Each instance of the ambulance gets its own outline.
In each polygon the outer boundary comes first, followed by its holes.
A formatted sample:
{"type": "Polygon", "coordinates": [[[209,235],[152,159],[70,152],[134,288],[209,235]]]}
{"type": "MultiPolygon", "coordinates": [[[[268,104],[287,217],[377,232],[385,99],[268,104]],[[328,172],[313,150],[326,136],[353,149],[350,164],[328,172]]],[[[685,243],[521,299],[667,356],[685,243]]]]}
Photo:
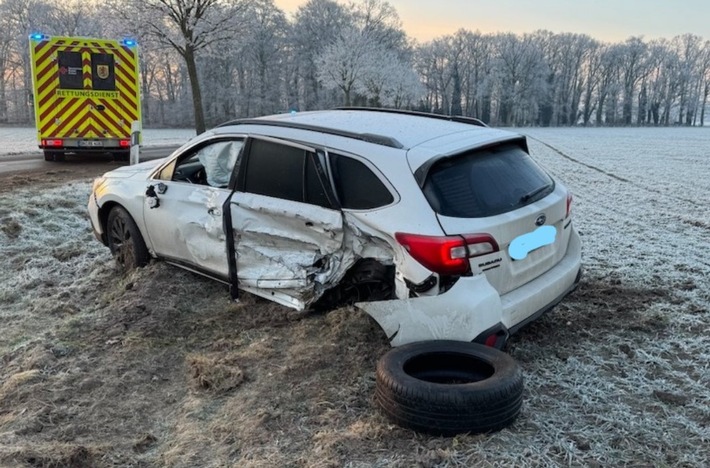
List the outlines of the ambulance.
{"type": "Polygon", "coordinates": [[[141,113],[137,43],[128,39],[122,41],[76,37],[63,37],[32,34],[29,41],[32,70],[33,97],[38,143],[46,161],[63,161],[66,154],[110,153],[117,160],[128,159],[131,143],[131,127],[134,122],[141,123],[141,113]]]}

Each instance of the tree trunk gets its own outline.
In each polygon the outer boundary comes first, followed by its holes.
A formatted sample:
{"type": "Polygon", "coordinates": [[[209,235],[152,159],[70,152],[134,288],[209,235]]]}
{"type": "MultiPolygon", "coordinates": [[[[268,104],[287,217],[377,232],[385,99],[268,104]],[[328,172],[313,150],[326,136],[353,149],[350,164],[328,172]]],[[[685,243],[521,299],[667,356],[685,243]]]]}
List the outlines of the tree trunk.
{"type": "Polygon", "coordinates": [[[8,114],[7,116],[8,111],[6,97],[6,88],[4,76],[4,70],[0,70],[0,123],[8,123],[8,114]]]}
{"type": "Polygon", "coordinates": [[[452,93],[450,115],[458,116],[462,114],[461,102],[462,96],[460,77],[458,69],[458,65],[455,64],[453,71],[453,89],[452,93]]]}
{"type": "Polygon", "coordinates": [[[142,119],[144,123],[148,124],[152,123],[150,119],[150,94],[148,80],[148,68],[144,62],[140,62],[141,74],[141,91],[142,119]]]}
{"type": "Polygon", "coordinates": [[[702,104],[701,108],[700,121],[700,127],[704,127],[705,114],[705,110],[710,92],[710,81],[708,81],[705,85],[702,104]]]}
{"type": "Polygon", "coordinates": [[[205,132],[206,128],[204,114],[196,64],[194,50],[191,46],[187,46],[184,52],[184,57],[190,82],[193,100],[195,129],[197,135],[205,132]]]}

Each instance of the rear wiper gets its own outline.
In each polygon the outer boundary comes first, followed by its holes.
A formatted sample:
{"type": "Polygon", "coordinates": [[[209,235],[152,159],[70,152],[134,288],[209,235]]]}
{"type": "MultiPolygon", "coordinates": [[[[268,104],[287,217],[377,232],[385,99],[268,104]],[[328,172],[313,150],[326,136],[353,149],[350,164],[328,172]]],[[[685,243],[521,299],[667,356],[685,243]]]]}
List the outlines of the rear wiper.
{"type": "Polygon", "coordinates": [[[525,203],[532,199],[533,198],[551,187],[551,185],[547,184],[532,191],[526,194],[520,198],[520,203],[525,203]]]}

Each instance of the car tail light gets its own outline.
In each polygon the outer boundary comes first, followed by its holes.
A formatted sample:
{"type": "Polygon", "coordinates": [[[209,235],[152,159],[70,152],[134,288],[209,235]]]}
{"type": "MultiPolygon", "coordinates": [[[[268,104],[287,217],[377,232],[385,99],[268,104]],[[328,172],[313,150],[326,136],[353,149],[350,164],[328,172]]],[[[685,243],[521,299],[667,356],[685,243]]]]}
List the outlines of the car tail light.
{"type": "Polygon", "coordinates": [[[131,142],[130,139],[121,139],[119,142],[120,147],[129,147],[131,146],[131,142]]]}
{"type": "Polygon", "coordinates": [[[59,147],[63,146],[63,140],[61,139],[42,139],[42,146],[45,147],[59,147]]]}
{"type": "Polygon", "coordinates": [[[567,196],[566,205],[566,212],[565,219],[569,217],[571,213],[571,208],[573,200],[573,196],[571,192],[568,192],[567,196]]]}
{"type": "Polygon", "coordinates": [[[395,238],[409,253],[418,262],[430,270],[441,275],[462,275],[470,272],[469,258],[494,252],[500,250],[496,242],[489,234],[477,234],[446,236],[430,236],[402,233],[396,233],[395,238]]]}

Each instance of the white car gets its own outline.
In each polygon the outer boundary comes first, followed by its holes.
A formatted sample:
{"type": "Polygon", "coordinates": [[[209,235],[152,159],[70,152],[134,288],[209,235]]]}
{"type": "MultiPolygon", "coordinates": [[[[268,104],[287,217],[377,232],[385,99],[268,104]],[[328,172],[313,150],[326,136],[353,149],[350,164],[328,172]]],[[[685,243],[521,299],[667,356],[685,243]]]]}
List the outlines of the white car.
{"type": "Polygon", "coordinates": [[[524,136],[489,128],[476,119],[391,110],[353,108],[279,115],[230,122],[196,137],[165,159],[115,169],[95,181],[88,207],[96,237],[109,247],[121,267],[145,266],[152,256],[227,283],[235,300],[240,289],[299,310],[353,303],[377,320],[394,346],[416,341],[450,339],[502,346],[508,335],[554,306],[576,287],[581,275],[581,244],[571,220],[571,193],[530,159],[524,136]]]}

